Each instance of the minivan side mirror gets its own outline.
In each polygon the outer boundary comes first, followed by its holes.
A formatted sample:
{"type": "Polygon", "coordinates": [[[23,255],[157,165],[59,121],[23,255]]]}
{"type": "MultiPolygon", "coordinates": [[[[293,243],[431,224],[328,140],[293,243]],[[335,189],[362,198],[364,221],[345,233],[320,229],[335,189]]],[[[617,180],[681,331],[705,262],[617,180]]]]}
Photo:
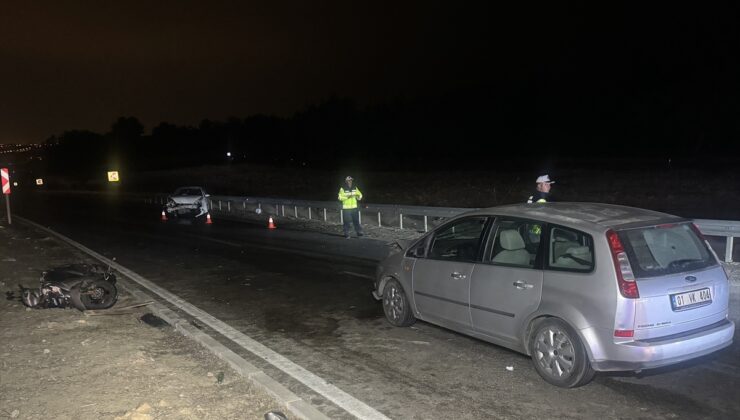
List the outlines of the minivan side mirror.
{"type": "Polygon", "coordinates": [[[421,258],[425,256],[425,250],[423,246],[421,246],[414,248],[411,252],[413,256],[417,258],[421,258]]]}

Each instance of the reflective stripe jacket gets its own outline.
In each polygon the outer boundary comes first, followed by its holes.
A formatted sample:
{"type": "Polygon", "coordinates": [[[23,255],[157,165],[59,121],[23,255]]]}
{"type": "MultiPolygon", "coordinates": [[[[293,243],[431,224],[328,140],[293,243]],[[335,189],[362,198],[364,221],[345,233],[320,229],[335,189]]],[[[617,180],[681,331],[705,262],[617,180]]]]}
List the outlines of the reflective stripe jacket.
{"type": "Polygon", "coordinates": [[[550,194],[538,191],[534,194],[535,195],[530,196],[527,201],[528,204],[537,203],[546,203],[549,195],[550,194]]]}
{"type": "Polygon", "coordinates": [[[342,203],[342,209],[354,209],[358,207],[357,201],[362,199],[362,194],[360,190],[355,185],[350,189],[346,186],[339,188],[338,198],[342,203]]]}

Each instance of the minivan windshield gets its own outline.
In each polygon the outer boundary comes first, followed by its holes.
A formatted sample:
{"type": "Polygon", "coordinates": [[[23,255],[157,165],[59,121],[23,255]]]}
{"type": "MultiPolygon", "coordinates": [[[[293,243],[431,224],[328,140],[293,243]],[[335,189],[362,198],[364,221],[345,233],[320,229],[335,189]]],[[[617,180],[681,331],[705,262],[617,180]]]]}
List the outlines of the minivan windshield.
{"type": "Polygon", "coordinates": [[[694,232],[689,223],[681,223],[626,230],[619,232],[620,239],[624,245],[636,277],[653,277],[673,274],[705,268],[715,264],[715,260],[704,241],[694,232]]]}

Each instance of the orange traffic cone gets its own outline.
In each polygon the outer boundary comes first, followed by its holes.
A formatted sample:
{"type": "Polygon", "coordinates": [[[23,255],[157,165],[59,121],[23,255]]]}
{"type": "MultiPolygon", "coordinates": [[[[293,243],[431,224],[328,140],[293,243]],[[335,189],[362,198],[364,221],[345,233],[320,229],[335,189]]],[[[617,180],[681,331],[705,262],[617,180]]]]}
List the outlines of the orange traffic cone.
{"type": "Polygon", "coordinates": [[[212,224],[212,220],[210,214],[211,213],[207,213],[206,221],[205,224],[212,224]]]}
{"type": "Polygon", "coordinates": [[[272,216],[270,216],[269,219],[268,225],[268,229],[276,229],[276,225],[274,223],[272,216]]]}
{"type": "Polygon", "coordinates": [[[166,221],[168,220],[165,210],[163,210],[161,214],[161,221],[166,221]]]}

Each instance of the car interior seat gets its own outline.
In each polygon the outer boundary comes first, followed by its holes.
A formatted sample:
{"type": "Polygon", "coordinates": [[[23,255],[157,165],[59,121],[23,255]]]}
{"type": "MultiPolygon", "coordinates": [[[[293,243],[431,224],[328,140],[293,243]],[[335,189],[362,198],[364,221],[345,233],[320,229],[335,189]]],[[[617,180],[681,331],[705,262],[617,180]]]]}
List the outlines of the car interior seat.
{"type": "Polygon", "coordinates": [[[500,245],[503,249],[494,256],[492,262],[526,266],[531,266],[531,255],[526,251],[524,241],[518,231],[513,229],[501,231],[499,238],[500,245]]]}
{"type": "Polygon", "coordinates": [[[593,256],[589,246],[577,246],[569,248],[559,257],[558,257],[553,266],[567,268],[572,268],[583,269],[593,267],[593,256]]]}
{"type": "Polygon", "coordinates": [[[563,254],[567,253],[569,249],[581,246],[578,242],[557,238],[556,237],[552,244],[551,257],[552,261],[557,261],[563,254]]]}

